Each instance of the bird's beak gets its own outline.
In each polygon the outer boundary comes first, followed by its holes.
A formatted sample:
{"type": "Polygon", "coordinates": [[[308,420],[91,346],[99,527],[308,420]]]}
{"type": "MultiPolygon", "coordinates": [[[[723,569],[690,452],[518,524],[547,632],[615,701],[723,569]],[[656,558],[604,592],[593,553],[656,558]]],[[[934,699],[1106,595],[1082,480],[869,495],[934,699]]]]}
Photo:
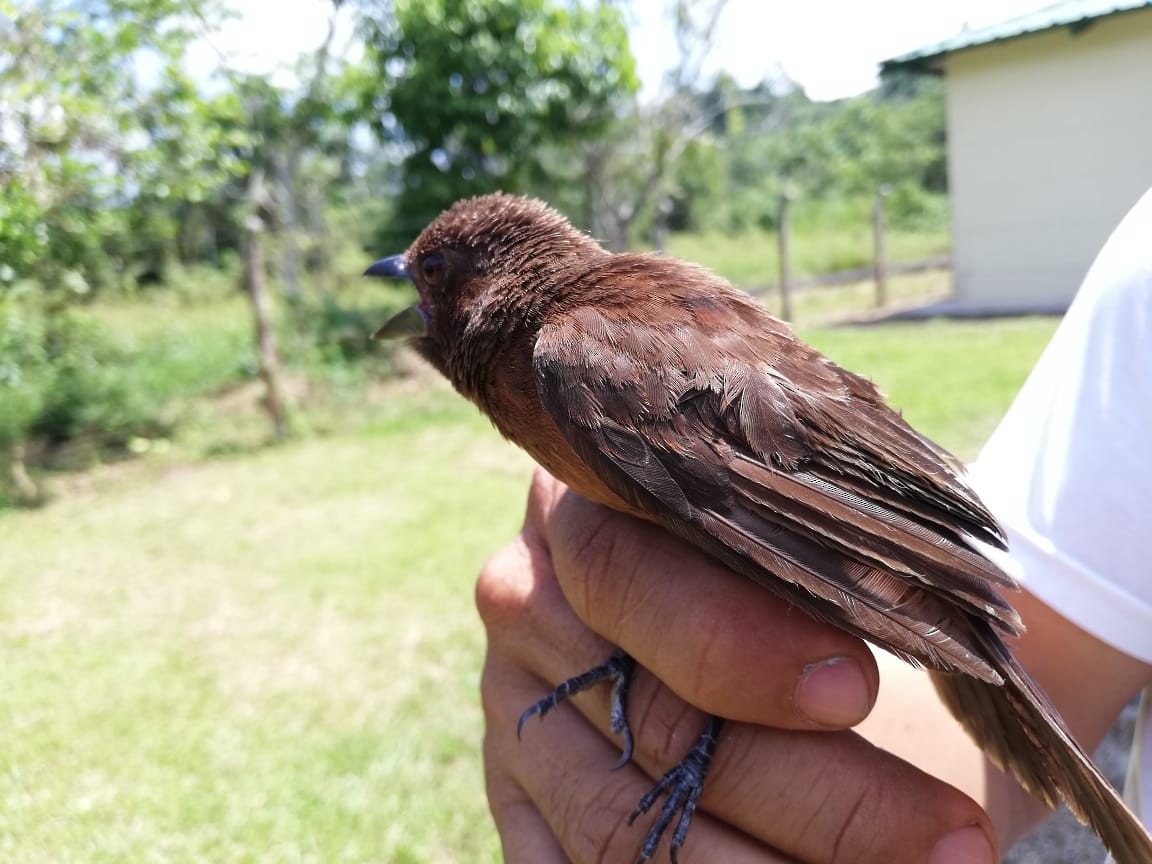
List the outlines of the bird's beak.
{"type": "Polygon", "coordinates": [[[373,340],[390,340],[422,337],[427,335],[427,322],[423,311],[417,306],[409,306],[391,318],[372,335],[373,340]]]}
{"type": "MultiPolygon", "coordinates": [[[[424,312],[417,306],[411,306],[398,313],[391,318],[372,335],[373,340],[390,340],[421,337],[427,334],[427,322],[424,312]]],[[[403,255],[393,255],[376,261],[364,272],[364,276],[411,279],[405,265],[403,255]]]]}
{"type": "Polygon", "coordinates": [[[375,262],[364,272],[364,276],[401,278],[411,279],[404,262],[403,254],[383,258],[375,262]]]}

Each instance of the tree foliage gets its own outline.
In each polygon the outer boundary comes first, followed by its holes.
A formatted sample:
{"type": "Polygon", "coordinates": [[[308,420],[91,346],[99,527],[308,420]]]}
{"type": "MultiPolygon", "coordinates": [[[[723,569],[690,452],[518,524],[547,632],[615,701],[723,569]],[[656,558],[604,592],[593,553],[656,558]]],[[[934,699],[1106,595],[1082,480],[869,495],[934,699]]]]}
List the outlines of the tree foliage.
{"type": "Polygon", "coordinates": [[[780,74],[750,88],[702,76],[725,0],[669,0],[679,59],[657,94],[640,97],[620,0],[332,0],[334,15],[319,47],[299,58],[292,84],[223,67],[210,81],[190,77],[185,60],[192,41],[209,36],[230,0],[0,0],[0,455],[8,451],[19,486],[25,442],[86,438],[114,446],[167,424],[159,388],[122,374],[125,346],[95,325],[82,307],[107,292],[162,291],[185,298],[211,285],[258,287],[262,361],[221,362],[223,374],[268,367],[277,329],[287,353],[349,364],[373,350],[365,338],[376,311],[340,296],[334,261],[402,249],[435,214],[458,198],[498,189],[544,196],[613,248],[660,241],[666,230],[739,230],[772,225],[783,190],[804,201],[847,202],[858,212],[880,186],[890,187],[889,218],[896,226],[939,225],[945,188],[943,99],[940,81],[904,77],[856,99],[818,104],[780,74]],[[364,51],[342,56],[334,50],[339,15],[355,17],[364,51]],[[217,278],[188,275],[190,265],[218,268],[217,278]]]}
{"type": "Polygon", "coordinates": [[[549,161],[550,154],[575,148],[579,142],[603,135],[637,85],[626,32],[619,10],[609,3],[563,2],[559,0],[397,0],[390,15],[385,8],[367,16],[366,37],[376,72],[365,100],[381,136],[403,150],[394,226],[409,237],[432,216],[455,199],[500,188],[513,192],[546,189],[557,173],[549,161]]]}
{"type": "Polygon", "coordinates": [[[814,102],[794,83],[782,79],[743,91],[723,78],[694,97],[706,105],[734,105],[730,110],[712,113],[718,120],[692,143],[678,169],[671,193],[671,224],[675,230],[738,230],[755,226],[772,227],[781,193],[809,202],[869,199],[882,187],[891,191],[890,215],[897,226],[914,227],[918,220],[939,221],[942,212],[935,203],[946,190],[944,101],[942,84],[935,80],[890,92],[879,90],[832,103],[814,102]],[[707,152],[712,163],[723,163],[722,172],[701,163],[707,152]],[[703,183],[703,172],[713,179],[703,183]]]}
{"type": "Polygon", "coordinates": [[[5,0],[0,5],[0,186],[4,206],[0,210],[0,280],[9,283],[32,277],[44,290],[86,292],[118,281],[141,241],[166,239],[170,225],[140,216],[152,200],[187,196],[210,179],[202,176],[202,160],[189,159],[187,153],[201,144],[192,132],[208,129],[197,116],[199,96],[182,68],[182,54],[206,15],[216,8],[214,0],[5,0]]]}

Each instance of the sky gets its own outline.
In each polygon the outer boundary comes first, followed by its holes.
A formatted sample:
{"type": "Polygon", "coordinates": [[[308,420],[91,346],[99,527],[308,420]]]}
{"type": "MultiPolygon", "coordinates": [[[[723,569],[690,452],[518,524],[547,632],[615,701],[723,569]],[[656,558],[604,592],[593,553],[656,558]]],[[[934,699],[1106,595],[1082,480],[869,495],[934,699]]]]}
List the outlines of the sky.
{"type": "MultiPolygon", "coordinates": [[[[803,86],[811,98],[824,100],[856,95],[875,86],[878,62],[953,36],[966,26],[977,28],[1049,5],[1049,0],[795,0],[730,0],[720,21],[708,71],[726,71],[745,87],[783,73],[803,86]]],[[[330,0],[227,0],[239,16],[225,24],[210,46],[200,45],[193,53],[192,64],[206,74],[217,62],[221,51],[246,71],[273,75],[279,84],[292,80],[284,70],[301,53],[316,48],[326,32],[330,0]]],[[[658,94],[663,72],[675,61],[675,48],[666,11],[668,0],[632,0],[628,13],[631,42],[645,94],[658,94]]],[[[348,44],[349,27],[338,28],[338,43],[348,44]]]]}

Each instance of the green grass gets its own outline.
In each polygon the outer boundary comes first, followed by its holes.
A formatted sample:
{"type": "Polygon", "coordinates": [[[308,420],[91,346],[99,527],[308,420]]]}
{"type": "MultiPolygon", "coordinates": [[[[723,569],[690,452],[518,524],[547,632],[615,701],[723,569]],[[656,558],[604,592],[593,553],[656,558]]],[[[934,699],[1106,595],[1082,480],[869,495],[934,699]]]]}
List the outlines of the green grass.
{"type": "MultiPolygon", "coordinates": [[[[722,275],[737,286],[748,289],[759,289],[779,283],[778,241],[775,233],[764,231],[741,233],[673,234],[668,243],[668,254],[700,264],[722,275]]],[[[796,231],[792,240],[793,276],[797,278],[831,272],[871,266],[873,259],[871,228],[866,223],[855,229],[817,230],[796,231]]],[[[946,232],[919,233],[891,231],[887,240],[888,261],[910,262],[949,254],[950,238],[946,232]]]]}
{"type": "MultiPolygon", "coordinates": [[[[0,722],[7,733],[0,754],[0,860],[25,862],[467,862],[500,860],[484,802],[480,760],[481,719],[477,689],[484,644],[472,605],[472,581],[483,559],[517,529],[529,467],[471,408],[441,386],[418,382],[383,390],[325,435],[222,459],[189,461],[180,440],[169,453],[91,473],[46,509],[0,515],[0,722]]],[[[839,360],[875,378],[913,422],[970,456],[1010,399],[1054,327],[1050,319],[811,330],[804,334],[839,360]]],[[[260,423],[228,407],[225,423],[260,423]]]]}
{"type": "Polygon", "coordinates": [[[839,363],[874,380],[913,426],[965,460],[972,460],[1009,405],[1055,329],[1056,319],[1045,317],[961,322],[939,320],[920,323],[894,323],[862,327],[802,330],[800,334],[839,363]]]}
{"type": "Polygon", "coordinates": [[[256,362],[251,313],[244,298],[234,294],[208,303],[183,303],[168,295],[158,294],[144,302],[140,300],[101,303],[92,307],[92,313],[129,364],[123,373],[131,376],[133,386],[143,388],[157,401],[181,401],[205,395],[253,374],[256,362]]]}
{"type": "MultiPolygon", "coordinates": [[[[875,282],[871,280],[828,286],[822,286],[798,289],[793,295],[791,320],[794,325],[811,327],[845,322],[873,320],[895,310],[920,307],[946,299],[950,295],[951,277],[947,271],[933,270],[915,274],[903,275],[889,280],[886,304],[882,308],[877,306],[875,282]]],[[[784,318],[782,298],[777,288],[756,295],[769,311],[784,318]]]]}
{"type": "Polygon", "coordinates": [[[0,759],[0,859],[16,861],[316,861],[492,861],[498,856],[480,792],[478,678],[482,639],[471,606],[471,579],[486,555],[516,528],[528,463],[497,439],[476,412],[440,389],[413,416],[382,417],[362,434],[300,442],[240,459],[186,466],[167,463],[98,478],[91,491],[74,493],[44,511],[7,514],[0,522],[1,715],[8,734],[0,759]]]}

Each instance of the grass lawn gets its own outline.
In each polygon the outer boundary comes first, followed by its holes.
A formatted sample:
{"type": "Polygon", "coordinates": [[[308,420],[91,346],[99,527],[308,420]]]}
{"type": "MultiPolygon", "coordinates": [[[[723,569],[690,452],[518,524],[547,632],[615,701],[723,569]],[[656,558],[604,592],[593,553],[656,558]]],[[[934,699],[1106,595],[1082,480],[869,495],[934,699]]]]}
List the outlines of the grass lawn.
{"type": "Polygon", "coordinates": [[[855,328],[801,329],[801,335],[839,363],[874,380],[913,426],[965,460],[975,459],[979,449],[1006,409],[1056,327],[1056,319],[1039,317],[993,321],[901,323],[855,328]]]}
{"type": "MultiPolygon", "coordinates": [[[[701,264],[726,277],[737,286],[748,289],[759,289],[779,281],[778,237],[774,232],[751,231],[736,234],[716,233],[674,234],[669,238],[668,254],[701,264]]],[[[797,278],[870,266],[873,260],[873,241],[869,222],[864,222],[854,228],[817,229],[797,230],[792,237],[792,274],[797,278]]],[[[890,231],[887,238],[888,260],[892,262],[910,262],[947,255],[950,249],[950,236],[945,232],[921,233],[890,231]]]]}
{"type": "MultiPolygon", "coordinates": [[[[208,460],[187,458],[179,442],[166,454],[95,472],[44,510],[0,514],[0,717],[6,735],[0,755],[0,860],[26,862],[475,862],[500,860],[495,834],[488,822],[479,759],[481,720],[476,689],[484,644],[472,605],[472,580],[484,557],[517,529],[529,463],[444,386],[396,385],[347,424],[318,437],[208,460]]],[[[1055,327],[1051,319],[805,331],[805,335],[834,357],[877,380],[911,421],[965,456],[973,456],[1055,327]]]]}

